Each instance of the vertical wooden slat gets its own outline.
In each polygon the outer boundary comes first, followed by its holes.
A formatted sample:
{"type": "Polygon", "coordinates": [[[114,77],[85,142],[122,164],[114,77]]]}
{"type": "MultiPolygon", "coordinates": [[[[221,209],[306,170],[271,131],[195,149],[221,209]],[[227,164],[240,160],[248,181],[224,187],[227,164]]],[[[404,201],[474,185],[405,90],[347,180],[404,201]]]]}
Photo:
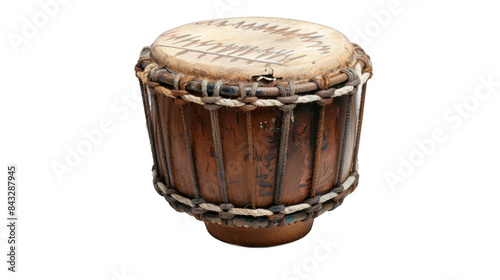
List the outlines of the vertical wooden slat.
{"type": "Polygon", "coordinates": [[[316,196],[317,186],[318,186],[319,168],[320,163],[321,151],[323,136],[325,116],[326,106],[324,105],[320,105],[320,111],[317,129],[316,142],[315,152],[314,157],[314,163],[313,168],[312,183],[311,188],[310,197],[312,197],[316,196]]]}
{"type": "MultiPolygon", "coordinates": [[[[158,168],[158,162],[156,150],[156,144],[154,140],[153,133],[153,128],[151,116],[151,111],[148,94],[147,88],[146,84],[145,86],[140,78],[139,80],[140,86],[143,104],[147,127],[149,139],[150,139],[150,143],[153,160],[154,166],[156,168],[158,168]]],[[[159,172],[158,169],[157,172],[159,172]]]]}
{"type": "Polygon", "coordinates": [[[340,156],[340,163],[338,177],[337,182],[337,186],[339,186],[343,183],[342,180],[343,175],[344,171],[344,162],[346,154],[347,146],[347,142],[350,125],[350,121],[351,117],[352,107],[354,96],[355,93],[356,95],[356,90],[355,90],[347,97],[348,99],[347,109],[346,116],[346,120],[345,122],[343,135],[342,142],[342,146],[340,156]]]}
{"type": "MultiPolygon", "coordinates": [[[[162,161],[164,169],[165,179],[165,181],[167,188],[171,188],[171,182],[170,175],[168,170],[170,165],[167,160],[168,156],[164,139],[163,130],[163,125],[161,121],[161,116],[159,108],[159,98],[158,94],[155,94],[154,97],[155,112],[156,124],[159,136],[160,142],[160,154],[162,161]]],[[[163,106],[163,101],[162,104],[163,106]]]]}
{"type": "Polygon", "coordinates": [[[187,116],[185,110],[184,105],[179,105],[181,110],[183,126],[185,135],[184,135],[186,142],[189,164],[190,162],[191,173],[193,184],[193,189],[195,198],[200,198],[200,194],[197,177],[194,159],[193,155],[191,139],[188,124],[187,116]]]}
{"type": "Polygon", "coordinates": [[[362,90],[360,104],[358,122],[357,132],[355,148],[354,150],[352,162],[353,162],[352,167],[351,165],[352,170],[355,170],[357,165],[358,158],[358,154],[360,142],[360,140],[364,110],[365,98],[367,85],[366,83],[362,85],[362,90]]]}

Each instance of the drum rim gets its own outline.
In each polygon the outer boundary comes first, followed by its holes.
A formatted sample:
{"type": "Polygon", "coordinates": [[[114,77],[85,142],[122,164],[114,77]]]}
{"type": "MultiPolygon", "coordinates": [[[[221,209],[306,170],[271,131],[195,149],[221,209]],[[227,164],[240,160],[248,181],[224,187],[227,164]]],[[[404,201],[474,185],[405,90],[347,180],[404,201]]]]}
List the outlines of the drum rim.
{"type": "Polygon", "coordinates": [[[372,76],[372,70],[370,58],[358,45],[354,44],[356,53],[356,61],[354,68],[346,67],[337,74],[329,78],[323,77],[305,82],[304,80],[298,81],[290,80],[286,83],[280,82],[268,87],[259,82],[250,83],[228,84],[221,80],[217,81],[199,80],[195,78],[175,73],[165,67],[161,67],[152,61],[150,54],[150,47],[143,48],[141,55],[135,67],[136,75],[144,84],[169,97],[182,100],[187,103],[192,102],[202,105],[213,104],[230,107],[240,107],[251,104],[257,107],[282,106],[291,102],[280,102],[283,97],[280,87],[289,89],[294,84],[295,103],[305,103],[330,99],[350,93],[358,86],[367,82],[372,76]],[[241,99],[247,96],[257,97],[250,102],[241,99]],[[213,97],[215,92],[219,94],[218,98],[201,98],[199,92],[205,97],[213,97]],[[206,86],[202,87],[203,82],[206,86]]]}

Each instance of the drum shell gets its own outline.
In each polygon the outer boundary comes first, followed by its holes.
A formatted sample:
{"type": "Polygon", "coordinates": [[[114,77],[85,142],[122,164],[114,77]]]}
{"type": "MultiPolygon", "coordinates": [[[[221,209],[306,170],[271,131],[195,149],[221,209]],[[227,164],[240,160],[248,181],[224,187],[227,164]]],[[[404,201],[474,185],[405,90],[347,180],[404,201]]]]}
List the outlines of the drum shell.
{"type": "MultiPolygon", "coordinates": [[[[185,125],[189,134],[196,180],[202,199],[215,204],[223,203],[219,184],[210,111],[201,105],[193,103],[178,105],[175,100],[162,94],[151,88],[147,88],[151,106],[151,116],[156,155],[159,175],[182,195],[188,197],[195,197],[194,185],[185,133],[185,125]],[[180,106],[183,106],[186,119],[185,124],[180,106]]],[[[272,206],[276,188],[276,181],[283,112],[276,107],[259,107],[251,111],[252,145],[254,153],[255,179],[250,178],[252,166],[248,156],[247,112],[235,107],[222,107],[217,110],[229,202],[236,207],[251,207],[264,208],[272,206]],[[256,193],[255,205],[252,205],[252,188],[256,193]]],[[[319,155],[317,195],[324,194],[345,180],[350,175],[354,162],[353,158],[359,109],[357,101],[359,97],[355,91],[354,94],[334,98],[331,104],[325,106],[325,113],[320,156],[319,155]],[[345,153],[342,157],[342,146],[345,138],[345,153]],[[339,178],[339,168],[343,170],[339,178]]],[[[281,204],[288,205],[298,204],[309,198],[311,191],[316,147],[318,139],[321,106],[313,102],[296,105],[293,110],[288,140],[286,167],[281,195],[281,204]]]]}

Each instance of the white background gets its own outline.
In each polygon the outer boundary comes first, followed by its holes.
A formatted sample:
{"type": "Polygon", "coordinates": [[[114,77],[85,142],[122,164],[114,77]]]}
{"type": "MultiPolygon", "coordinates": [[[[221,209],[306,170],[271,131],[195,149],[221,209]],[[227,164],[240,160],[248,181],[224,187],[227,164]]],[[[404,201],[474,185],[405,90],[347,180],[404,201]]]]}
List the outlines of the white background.
{"type": "Polygon", "coordinates": [[[435,280],[500,279],[500,245],[499,120],[500,90],[498,8],[493,1],[408,1],[240,1],[234,0],[174,1],[67,1],[52,8],[49,17],[40,4],[49,0],[4,1],[0,4],[1,38],[0,165],[2,173],[0,244],[0,279],[95,279],[118,280],[189,279],[417,279],[435,280]],[[152,163],[143,110],[137,99],[137,81],[133,69],[142,47],[150,44],[163,31],[189,22],[232,16],[269,16],[299,19],[331,26],[362,46],[373,59],[374,75],[369,83],[360,153],[360,185],[341,207],[317,219],[310,234],[297,242],[272,248],[254,249],[225,244],[211,237],[201,222],[173,210],[153,189],[150,170],[152,163]],[[18,164],[18,273],[7,272],[6,183],[6,166],[11,163],[18,164]],[[86,141],[85,132],[98,129],[103,120],[112,126],[82,159],[58,179],[53,164],[65,164],[69,151],[86,141]],[[30,21],[37,28],[23,35],[30,21]],[[488,88],[481,81],[490,79],[494,85],[488,88]],[[436,133],[442,133],[438,141],[429,139],[436,133]]]}

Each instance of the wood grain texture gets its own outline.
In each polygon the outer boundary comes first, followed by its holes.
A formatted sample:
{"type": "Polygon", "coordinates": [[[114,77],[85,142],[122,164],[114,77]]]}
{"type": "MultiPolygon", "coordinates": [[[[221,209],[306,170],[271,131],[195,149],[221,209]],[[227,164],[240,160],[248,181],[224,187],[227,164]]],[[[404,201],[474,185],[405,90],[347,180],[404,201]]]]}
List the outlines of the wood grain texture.
{"type": "MultiPolygon", "coordinates": [[[[239,208],[270,208],[274,203],[288,206],[302,203],[310,197],[325,194],[348,178],[353,167],[359,114],[359,95],[335,97],[331,103],[322,108],[329,100],[308,103],[290,104],[280,107],[253,107],[249,104],[243,108],[227,107],[210,104],[204,106],[164,96],[150,87],[147,92],[151,95],[152,138],[154,143],[159,177],[185,197],[202,199],[210,203],[219,204],[228,202],[239,208]],[[285,167],[279,177],[280,185],[276,186],[277,172],[285,167]],[[216,153],[214,137],[220,132],[216,153]],[[352,97],[352,108],[348,115],[348,104],[352,97]],[[289,131],[282,131],[288,124],[291,116],[289,131]],[[216,109],[218,114],[211,114],[209,109],[216,109]],[[225,176],[225,189],[220,186],[225,176]],[[212,125],[218,123],[219,127],[214,131],[212,125]],[[225,175],[219,174],[223,167],[225,175]]],[[[260,99],[274,98],[280,92],[275,85],[290,82],[290,94],[315,94],[316,88],[329,88],[332,77],[346,76],[338,71],[355,65],[354,48],[344,35],[332,28],[308,22],[278,18],[255,17],[222,19],[192,23],[169,30],[160,35],[151,47],[151,58],[154,63],[184,77],[175,96],[189,93],[200,96],[200,85],[213,84],[216,80],[224,82],[229,98],[235,98],[237,84],[259,84],[260,99]],[[313,87],[308,86],[296,91],[292,88],[292,79],[299,87],[310,83],[313,87]],[[186,81],[197,79],[186,87],[186,81]]],[[[231,220],[234,212],[218,212],[216,223],[206,222],[207,230],[216,238],[229,243],[255,247],[278,245],[294,241],[306,235],[312,227],[315,212],[301,211],[301,215],[309,217],[307,221],[285,224],[279,209],[284,209],[276,206],[267,218],[276,222],[274,227],[253,228],[239,227],[231,220]]],[[[180,207],[193,207],[192,212],[200,219],[205,216],[204,210],[196,206],[201,200],[183,201],[173,205],[180,207]]],[[[172,81],[158,80],[167,87],[173,87],[172,81]]],[[[215,100],[203,87],[204,98],[215,100]]],[[[219,205],[223,209],[232,208],[227,205],[219,205]]],[[[340,86],[345,78],[334,83],[340,86]]]]}
{"type": "MultiPolygon", "coordinates": [[[[252,111],[252,132],[255,166],[255,186],[251,185],[250,171],[251,166],[248,160],[248,145],[246,127],[246,113],[236,108],[221,107],[218,111],[227,188],[230,203],[238,207],[251,207],[251,188],[257,190],[256,207],[272,207],[275,186],[278,152],[282,122],[282,112],[276,108],[259,108],[252,111]]],[[[293,121],[291,122],[282,199],[284,206],[300,203],[309,197],[311,188],[313,160],[320,106],[315,103],[297,104],[293,112],[293,121]]],[[[154,109],[153,116],[158,157],[163,158],[162,151],[166,152],[167,160],[160,160],[159,168],[162,178],[168,173],[173,187],[186,197],[194,197],[193,184],[186,143],[181,112],[174,100],[156,93],[153,99],[153,109],[158,102],[159,114],[158,120],[154,109]],[[159,124],[162,128],[164,147],[160,143],[159,124]]],[[[215,158],[213,137],[209,111],[200,105],[189,103],[184,106],[187,117],[197,179],[201,195],[204,199],[213,203],[222,203],[217,175],[217,167],[215,158]]],[[[326,107],[324,130],[321,150],[317,194],[324,194],[336,185],[339,165],[341,144],[347,108],[347,96],[336,99],[326,107]]],[[[349,173],[348,166],[352,161],[357,115],[353,104],[346,149],[344,175],[349,173]]]]}
{"type": "Polygon", "coordinates": [[[350,117],[349,126],[347,129],[348,134],[347,135],[346,148],[344,160],[344,166],[343,173],[341,177],[343,181],[347,179],[351,173],[354,161],[353,158],[354,150],[356,142],[356,135],[358,123],[358,114],[359,110],[358,101],[358,94],[354,94],[353,99],[352,107],[350,117]]]}
{"type": "Polygon", "coordinates": [[[253,229],[255,228],[235,227],[229,227],[209,222],[205,223],[208,232],[214,237],[222,241],[227,243],[250,247],[262,247],[275,246],[295,241],[305,236],[311,230],[313,223],[313,219],[310,219],[304,222],[298,222],[281,227],[263,228],[253,229]]]}
{"type": "Polygon", "coordinates": [[[316,118],[315,111],[319,109],[315,103],[310,103],[306,104],[298,104],[293,112],[293,120],[291,123],[288,144],[288,149],[285,173],[283,185],[282,198],[282,203],[286,205],[297,204],[305,200],[309,195],[312,178],[311,180],[314,157],[314,148],[316,133],[316,118]]]}
{"type": "Polygon", "coordinates": [[[326,106],[325,123],[325,129],[323,135],[323,141],[321,151],[320,164],[317,194],[320,195],[326,193],[338,183],[337,180],[339,169],[341,145],[343,129],[345,121],[345,109],[347,106],[346,98],[336,98],[331,104],[326,106]]]}

